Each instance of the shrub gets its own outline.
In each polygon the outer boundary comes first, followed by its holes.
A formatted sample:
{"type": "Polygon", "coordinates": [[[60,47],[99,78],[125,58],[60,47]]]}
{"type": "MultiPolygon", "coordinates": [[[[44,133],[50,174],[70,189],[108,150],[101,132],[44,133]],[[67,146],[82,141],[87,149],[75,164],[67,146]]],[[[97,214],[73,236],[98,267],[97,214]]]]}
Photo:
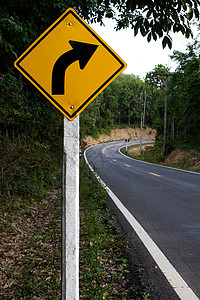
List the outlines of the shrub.
{"type": "Polygon", "coordinates": [[[24,197],[31,197],[31,198],[43,196],[45,192],[52,184],[54,180],[54,176],[56,165],[50,152],[47,147],[41,146],[37,143],[31,142],[27,142],[23,141],[23,144],[16,142],[18,141],[13,142],[8,138],[3,141],[0,146],[0,166],[1,170],[0,179],[1,195],[4,196],[15,197],[13,196],[24,197]]]}

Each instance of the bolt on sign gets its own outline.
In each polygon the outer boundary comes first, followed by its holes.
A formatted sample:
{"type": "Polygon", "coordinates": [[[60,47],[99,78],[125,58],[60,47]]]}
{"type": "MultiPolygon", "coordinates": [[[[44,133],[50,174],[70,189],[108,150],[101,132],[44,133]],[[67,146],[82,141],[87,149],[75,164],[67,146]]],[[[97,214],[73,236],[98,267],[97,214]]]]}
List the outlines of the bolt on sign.
{"type": "Polygon", "coordinates": [[[72,8],[69,8],[15,61],[14,65],[29,81],[71,121],[93,100],[126,68],[126,64],[103,40],[72,8]]]}

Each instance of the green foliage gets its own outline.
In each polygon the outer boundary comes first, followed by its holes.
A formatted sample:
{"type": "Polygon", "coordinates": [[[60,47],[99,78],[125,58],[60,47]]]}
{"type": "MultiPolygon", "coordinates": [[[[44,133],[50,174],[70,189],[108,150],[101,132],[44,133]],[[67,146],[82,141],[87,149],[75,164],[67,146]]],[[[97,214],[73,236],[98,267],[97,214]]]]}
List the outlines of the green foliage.
{"type": "Polygon", "coordinates": [[[169,68],[165,66],[161,65],[163,64],[159,64],[155,66],[154,69],[146,74],[145,82],[150,86],[154,88],[161,89],[165,86],[165,78],[160,74],[165,74],[169,72],[169,68]]]}
{"type": "Polygon", "coordinates": [[[62,143],[62,135],[60,134],[62,131],[62,119],[61,115],[54,106],[41,95],[31,87],[29,87],[10,73],[0,76],[0,138],[2,139],[6,136],[14,139],[18,138],[18,140],[30,138],[51,145],[52,150],[62,143]]]}
{"type": "Polygon", "coordinates": [[[80,127],[81,129],[80,134],[81,140],[84,136],[88,135],[92,135],[94,137],[98,137],[98,136],[100,132],[98,131],[102,129],[100,128],[103,128],[103,123],[104,121],[100,114],[101,99],[101,95],[100,95],[92,102],[90,104],[81,114],[80,117],[80,127]]]}
{"type": "MultiPolygon", "coordinates": [[[[117,29],[126,28],[130,24],[133,29],[136,36],[140,30],[141,36],[147,36],[147,41],[150,42],[152,38],[156,40],[163,37],[163,49],[167,44],[170,49],[172,46],[172,41],[169,32],[173,30],[173,32],[181,32],[187,38],[192,35],[190,27],[190,21],[193,17],[199,19],[199,1],[167,1],[150,1],[146,0],[142,1],[136,1],[132,0],[122,1],[119,0],[114,2],[114,6],[120,9],[120,18],[115,16],[117,23],[117,29]]],[[[108,0],[108,8],[110,3],[108,0]]],[[[101,3],[102,1],[98,1],[101,3]]]]}
{"type": "Polygon", "coordinates": [[[1,197],[21,197],[29,199],[34,198],[43,197],[47,190],[51,187],[55,180],[54,176],[58,165],[55,156],[54,157],[48,149],[47,145],[36,143],[30,141],[26,142],[12,141],[8,138],[3,141],[0,145],[0,167],[1,171],[0,176],[1,197]]]}
{"type": "Polygon", "coordinates": [[[1,136],[6,134],[12,136],[15,129],[17,129],[17,133],[21,133],[24,129],[25,124],[29,122],[31,115],[26,104],[27,100],[27,96],[23,90],[23,85],[21,81],[17,79],[9,74],[0,78],[0,116],[1,116],[0,120],[1,136]]]}
{"type": "MultiPolygon", "coordinates": [[[[172,151],[175,144],[188,144],[194,147],[200,145],[200,93],[199,95],[200,83],[199,79],[200,77],[200,43],[196,40],[193,44],[188,46],[186,54],[175,50],[171,58],[177,62],[178,66],[173,76],[169,76],[168,81],[167,130],[166,150],[168,153],[172,151]]],[[[170,74],[169,69],[161,65],[157,65],[152,72],[147,73],[145,81],[147,86],[149,87],[150,98],[153,99],[153,106],[151,112],[152,114],[153,126],[157,131],[157,140],[162,142],[163,136],[164,110],[165,88],[166,90],[165,81],[165,77],[158,74],[170,74]]]]}
{"type": "MultiPolygon", "coordinates": [[[[120,127],[124,124],[129,126],[138,125],[140,122],[141,109],[140,102],[144,100],[144,95],[146,88],[145,84],[138,76],[132,75],[121,74],[99,95],[97,99],[92,102],[84,111],[81,115],[81,137],[84,137],[86,135],[98,136],[99,133],[108,132],[112,129],[116,127],[120,127]]],[[[149,111],[149,103],[146,108],[146,119],[148,123],[152,123],[151,122],[149,111]]]]}
{"type": "Polygon", "coordinates": [[[169,155],[174,149],[175,151],[175,144],[173,138],[172,138],[168,136],[166,141],[165,150],[165,155],[169,155]]]}
{"type": "Polygon", "coordinates": [[[152,126],[153,127],[157,130],[157,139],[159,139],[163,134],[163,127],[164,105],[164,98],[165,80],[164,76],[159,75],[161,74],[165,74],[169,72],[169,68],[160,64],[156,66],[155,65],[154,69],[146,74],[145,82],[147,87],[147,91],[148,97],[150,101],[150,111],[152,126]]]}
{"type": "Polygon", "coordinates": [[[154,1],[142,0],[144,1],[125,0],[127,1],[117,0],[113,1],[109,0],[70,0],[34,1],[23,0],[19,1],[12,1],[2,0],[0,6],[0,59],[4,62],[0,67],[0,73],[6,73],[13,65],[13,61],[49,26],[69,7],[73,7],[83,18],[89,22],[98,22],[103,23],[103,17],[112,18],[116,20],[116,29],[126,28],[131,26],[136,36],[140,30],[141,36],[147,36],[148,43],[152,39],[163,38],[163,48],[167,45],[171,48],[172,42],[169,32],[172,30],[175,32],[180,32],[188,38],[192,35],[190,27],[190,20],[193,18],[199,19],[199,0],[173,1],[164,2],[160,0],[154,1]]]}
{"type": "Polygon", "coordinates": [[[200,96],[199,92],[200,86],[200,55],[200,43],[196,41],[191,45],[189,45],[186,53],[182,53],[175,50],[172,59],[178,62],[178,66],[177,70],[175,74],[171,79],[169,85],[169,105],[168,118],[174,128],[174,136],[179,142],[183,141],[191,145],[200,145],[200,96]]]}

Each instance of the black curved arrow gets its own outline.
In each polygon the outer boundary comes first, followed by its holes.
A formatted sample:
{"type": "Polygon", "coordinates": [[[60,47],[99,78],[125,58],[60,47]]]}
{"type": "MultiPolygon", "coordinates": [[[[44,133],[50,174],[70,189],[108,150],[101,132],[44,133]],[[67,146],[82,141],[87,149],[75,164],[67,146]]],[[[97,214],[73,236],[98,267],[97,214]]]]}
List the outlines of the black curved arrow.
{"type": "Polygon", "coordinates": [[[78,60],[79,60],[80,70],[84,69],[86,65],[96,50],[98,46],[99,45],[96,45],[80,42],[70,40],[69,42],[73,49],[61,55],[57,60],[54,65],[52,75],[52,95],[64,95],[64,86],[65,72],[69,65],[78,60]]]}

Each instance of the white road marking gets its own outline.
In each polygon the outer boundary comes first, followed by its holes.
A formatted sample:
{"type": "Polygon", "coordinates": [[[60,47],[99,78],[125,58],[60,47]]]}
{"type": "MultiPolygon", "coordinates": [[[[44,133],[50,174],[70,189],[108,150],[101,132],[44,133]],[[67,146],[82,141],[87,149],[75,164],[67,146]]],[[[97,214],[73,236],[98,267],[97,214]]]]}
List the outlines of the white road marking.
{"type": "Polygon", "coordinates": [[[90,165],[86,157],[87,148],[84,154],[84,158],[90,169],[94,174],[103,187],[107,190],[108,194],[130,224],[145,246],[167,279],[181,300],[199,300],[199,299],[188,285],[172,265],[166,257],[147,233],[144,229],[133,216],[126,208],[117,197],[106,185],[103,181],[97,174],[90,165]]]}
{"type": "Polygon", "coordinates": [[[193,174],[200,175],[200,173],[199,172],[195,172],[181,169],[173,168],[175,167],[164,166],[160,165],[147,162],[140,160],[135,159],[126,155],[123,153],[121,151],[122,148],[125,148],[125,144],[124,146],[118,148],[118,152],[122,155],[128,159],[140,162],[141,163],[150,165],[157,166],[161,168],[166,168],[179,171],[182,172],[192,173],[193,174]]]}

